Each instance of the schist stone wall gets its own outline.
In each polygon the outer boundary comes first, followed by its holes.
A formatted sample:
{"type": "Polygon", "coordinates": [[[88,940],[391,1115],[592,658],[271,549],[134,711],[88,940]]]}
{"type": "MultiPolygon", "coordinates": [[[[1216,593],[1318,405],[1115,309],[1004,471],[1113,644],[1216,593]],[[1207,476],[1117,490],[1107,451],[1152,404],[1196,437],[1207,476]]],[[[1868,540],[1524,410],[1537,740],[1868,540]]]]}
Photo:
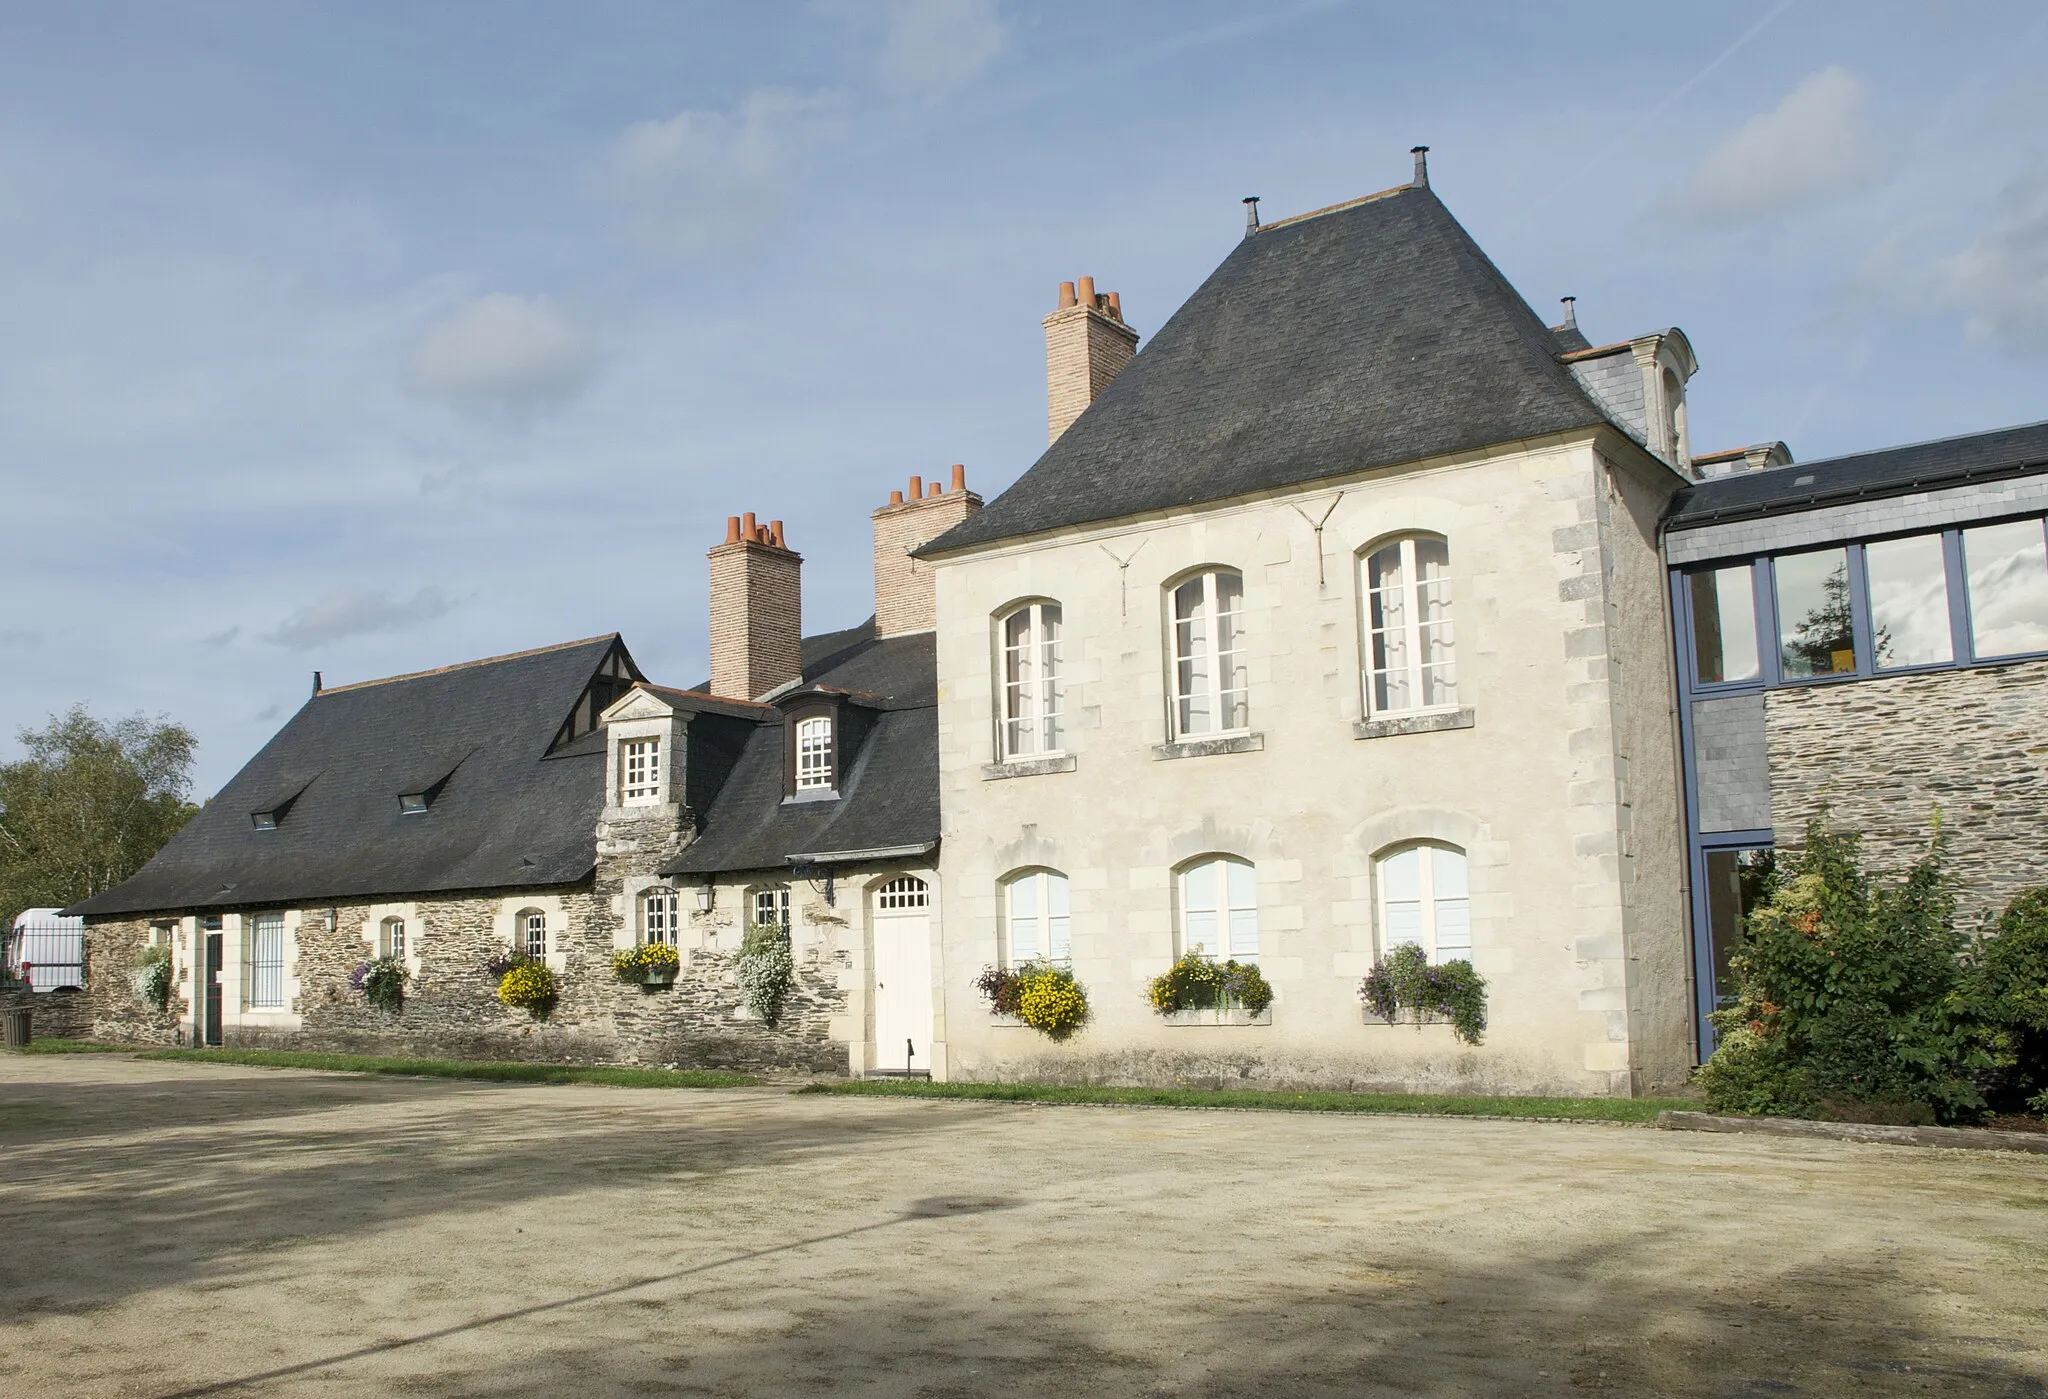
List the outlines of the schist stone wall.
{"type": "Polygon", "coordinates": [[[1960,881],[1964,918],[1994,915],[2022,888],[2048,881],[2048,661],[1883,678],[1841,685],[1775,690],[1768,695],[1766,725],[1771,777],[1770,809],[1779,846],[1800,844],[1807,821],[1825,808],[1837,829],[1862,833],[1871,869],[1895,875],[1925,851],[1936,806],[1949,839],[1949,866],[1960,881]]]}
{"type": "Polygon", "coordinates": [[[0,989],[0,1015],[26,1009],[32,1013],[31,1033],[34,1038],[81,1038],[90,1034],[91,1018],[89,998],[82,992],[69,989],[46,992],[33,992],[23,988],[10,986],[0,989]]]}

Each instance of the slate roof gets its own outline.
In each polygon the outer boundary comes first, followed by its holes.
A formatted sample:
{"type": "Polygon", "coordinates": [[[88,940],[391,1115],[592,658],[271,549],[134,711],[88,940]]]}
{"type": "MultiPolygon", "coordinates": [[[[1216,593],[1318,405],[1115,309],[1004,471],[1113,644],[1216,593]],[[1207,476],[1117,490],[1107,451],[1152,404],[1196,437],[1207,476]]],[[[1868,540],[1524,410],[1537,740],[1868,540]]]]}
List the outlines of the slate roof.
{"type": "Polygon", "coordinates": [[[793,859],[932,845],[939,837],[935,638],[931,633],[876,640],[871,620],[858,628],[805,640],[804,684],[854,693],[848,703],[872,712],[872,722],[842,778],[838,800],[785,803],[784,729],[779,716],[756,729],[714,802],[699,816],[700,834],[661,874],[691,874],[786,869],[793,859]]]}
{"type": "Polygon", "coordinates": [[[1608,422],[1606,415],[1557,359],[1558,340],[1429,189],[1411,185],[1263,228],[1242,240],[1104,392],[1008,491],[917,553],[934,555],[1020,536],[1309,483],[1321,478],[1608,422]]]}
{"type": "Polygon", "coordinates": [[[562,723],[618,639],[615,635],[425,673],[328,690],[316,695],[136,876],[68,911],[102,916],[573,883],[590,875],[595,863],[595,826],[604,788],[602,736],[586,736],[550,755],[548,750],[562,723]],[[398,797],[447,778],[426,813],[402,815],[398,797]],[[293,798],[275,830],[255,830],[251,816],[293,798]]]}
{"type": "Polygon", "coordinates": [[[1679,494],[1666,518],[1667,530],[1676,531],[1741,518],[1803,510],[1850,500],[1903,495],[1925,489],[1998,479],[2048,470],[2048,421],[1759,471],[1740,471],[1694,484],[1679,494]]]}

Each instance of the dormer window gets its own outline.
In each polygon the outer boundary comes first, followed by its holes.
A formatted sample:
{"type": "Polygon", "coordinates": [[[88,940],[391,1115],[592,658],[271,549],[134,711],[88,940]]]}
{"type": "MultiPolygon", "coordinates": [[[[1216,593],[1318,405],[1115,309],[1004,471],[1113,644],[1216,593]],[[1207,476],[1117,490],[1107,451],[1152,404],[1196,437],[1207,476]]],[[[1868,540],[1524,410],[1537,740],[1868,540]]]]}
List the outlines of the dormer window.
{"type": "Polygon", "coordinates": [[[402,793],[399,798],[401,813],[407,815],[425,814],[429,805],[429,798],[426,792],[402,793]]]}
{"type": "Polygon", "coordinates": [[[814,715],[798,720],[795,726],[796,748],[795,787],[799,792],[829,790],[835,787],[833,719],[828,715],[814,715]]]}
{"type": "Polygon", "coordinates": [[[652,803],[660,799],[660,739],[656,737],[623,740],[619,746],[620,804],[652,803]]]}
{"type": "Polygon", "coordinates": [[[253,828],[259,830],[277,830],[280,814],[277,810],[254,812],[251,818],[253,828]]]}

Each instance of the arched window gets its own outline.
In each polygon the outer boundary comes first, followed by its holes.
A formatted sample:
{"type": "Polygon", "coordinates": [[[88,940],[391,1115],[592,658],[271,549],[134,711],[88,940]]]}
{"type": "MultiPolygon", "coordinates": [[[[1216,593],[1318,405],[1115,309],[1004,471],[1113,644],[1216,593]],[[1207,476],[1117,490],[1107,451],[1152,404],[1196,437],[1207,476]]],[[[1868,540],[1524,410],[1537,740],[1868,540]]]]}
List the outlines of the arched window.
{"type": "Polygon", "coordinates": [[[1471,939],[1466,855],[1463,851],[1449,846],[1417,844],[1383,855],[1377,864],[1383,950],[1404,943],[1420,945],[1433,963],[1471,959],[1471,939]]]}
{"type": "Polygon", "coordinates": [[[795,725],[796,749],[795,786],[798,791],[828,789],[835,785],[833,756],[833,722],[829,716],[820,715],[801,719],[795,725]]]}
{"type": "Polygon", "coordinates": [[[1249,862],[1226,856],[1210,856],[1185,866],[1180,875],[1180,953],[1199,952],[1211,958],[1256,961],[1259,951],[1258,905],[1255,869],[1249,862]]]}
{"type": "Polygon", "coordinates": [[[788,886],[765,886],[753,890],[751,898],[751,920],[755,926],[788,928],[790,924],[790,892],[788,886]]]}
{"type": "Polygon", "coordinates": [[[1002,758],[1025,757],[1059,752],[1062,744],[1060,650],[1062,610],[1056,602],[1032,602],[1010,612],[1000,622],[1003,699],[1002,758]]]}
{"type": "Polygon", "coordinates": [[[379,956],[403,960],[407,955],[407,929],[405,919],[393,916],[383,920],[380,929],[379,956]]]}
{"type": "Polygon", "coordinates": [[[928,907],[929,890],[924,880],[908,875],[895,878],[882,885],[876,892],[875,901],[877,909],[889,911],[921,909],[928,907]]]}
{"type": "Polygon", "coordinates": [[[1218,570],[1190,577],[1172,589],[1174,669],[1173,685],[1175,737],[1195,737],[1240,731],[1248,728],[1248,683],[1243,644],[1243,583],[1239,573],[1218,570]]]}
{"type": "Polygon", "coordinates": [[[527,957],[536,960],[544,959],[548,952],[547,926],[545,913],[537,909],[524,909],[517,916],[515,922],[516,949],[527,957]]]}
{"type": "Polygon", "coordinates": [[[1376,714],[1452,706],[1457,702],[1447,542],[1429,535],[1394,540],[1371,552],[1364,561],[1368,665],[1367,705],[1376,714]]]}
{"type": "Polygon", "coordinates": [[[678,907],[677,890],[668,886],[655,886],[645,891],[641,899],[642,919],[642,940],[649,945],[662,944],[674,946],[678,943],[678,907]]]}
{"type": "Polygon", "coordinates": [[[1042,960],[1065,962],[1072,956],[1067,876],[1055,871],[1041,869],[1016,873],[1004,881],[1005,964],[1011,966],[1042,960]]]}
{"type": "Polygon", "coordinates": [[[1677,374],[1667,368],[1662,375],[1665,417],[1664,428],[1669,440],[1669,455],[1673,464],[1681,467],[1687,464],[1687,444],[1685,390],[1677,374]]]}

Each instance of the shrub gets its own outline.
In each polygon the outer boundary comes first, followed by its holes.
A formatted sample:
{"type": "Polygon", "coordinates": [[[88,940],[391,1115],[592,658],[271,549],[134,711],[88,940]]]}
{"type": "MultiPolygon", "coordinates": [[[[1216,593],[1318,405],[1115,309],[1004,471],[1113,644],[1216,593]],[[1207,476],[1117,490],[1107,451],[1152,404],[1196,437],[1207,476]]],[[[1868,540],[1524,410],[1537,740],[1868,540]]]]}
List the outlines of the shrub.
{"type": "Polygon", "coordinates": [[[1406,1018],[1420,1024],[1426,1017],[1438,1017],[1449,1022],[1457,1039],[1478,1046],[1486,1026],[1486,983],[1469,961],[1460,959],[1432,966],[1420,946],[1404,943],[1389,950],[1362,981],[1359,995],[1375,1015],[1392,1023],[1406,1018]]]}
{"type": "Polygon", "coordinates": [[[794,969],[788,932],[778,924],[754,924],[749,927],[743,938],[735,972],[746,1007],[772,1029],[779,1023],[784,1001],[793,983],[794,969]]]}
{"type": "Polygon", "coordinates": [[[1026,1024],[1056,1041],[1065,1040],[1085,1023],[1089,1010],[1085,993],[1069,969],[1045,963],[1032,963],[1014,972],[1018,985],[1016,1013],[1026,1024]]]}
{"type": "Polygon", "coordinates": [[[173,965],[171,949],[162,945],[149,945],[142,950],[131,973],[131,985],[137,997],[160,1013],[167,1011],[173,988],[173,965]]]}
{"type": "Polygon", "coordinates": [[[1258,1015],[1272,1003],[1273,991],[1256,965],[1229,960],[1219,965],[1203,956],[1198,949],[1186,954],[1150,983],[1149,998],[1154,1010],[1163,1015],[1189,1009],[1237,1007],[1258,1015]]]}
{"type": "Polygon", "coordinates": [[[664,943],[651,943],[613,952],[611,963],[614,974],[622,982],[639,983],[647,972],[677,972],[680,967],[680,957],[676,949],[664,943]]]}
{"type": "Polygon", "coordinates": [[[1992,932],[1974,948],[1964,974],[1964,999],[1979,1022],[1978,1039],[1993,1061],[1981,1081],[1989,1109],[2003,1114],[2027,1110],[2048,1115],[2048,889],[2036,888],[2018,894],[1998,919],[1992,932]]]}
{"type": "Polygon", "coordinates": [[[1792,857],[1766,899],[1747,916],[1740,945],[1730,958],[1736,996],[1709,1017],[1722,1042],[1696,1076],[1714,1110],[1908,1119],[1930,1113],[1946,1121],[1970,1115],[1985,1105],[1970,1075],[1993,1064],[1963,986],[1965,937],[1954,928],[1954,892],[1942,864],[1943,841],[1938,829],[1927,853],[1896,885],[1874,884],[1861,869],[1859,836],[1831,831],[1818,819],[1806,828],[1806,848],[1792,857]]]}
{"type": "Polygon", "coordinates": [[[552,971],[542,962],[514,956],[498,981],[497,996],[508,1007],[525,1010],[536,1019],[544,1019],[551,1011],[559,995],[559,984],[552,971]]]}
{"type": "Polygon", "coordinates": [[[1022,978],[1016,970],[991,965],[984,968],[974,983],[994,1014],[1019,1016],[1019,1000],[1023,987],[1022,978]]]}
{"type": "Polygon", "coordinates": [[[520,954],[508,949],[496,953],[486,959],[482,966],[485,977],[494,982],[500,981],[510,970],[528,960],[520,954]]]}
{"type": "Polygon", "coordinates": [[[363,962],[354,969],[350,977],[350,987],[361,992],[370,1005],[393,1014],[402,1011],[409,975],[401,959],[382,957],[363,962]]]}

